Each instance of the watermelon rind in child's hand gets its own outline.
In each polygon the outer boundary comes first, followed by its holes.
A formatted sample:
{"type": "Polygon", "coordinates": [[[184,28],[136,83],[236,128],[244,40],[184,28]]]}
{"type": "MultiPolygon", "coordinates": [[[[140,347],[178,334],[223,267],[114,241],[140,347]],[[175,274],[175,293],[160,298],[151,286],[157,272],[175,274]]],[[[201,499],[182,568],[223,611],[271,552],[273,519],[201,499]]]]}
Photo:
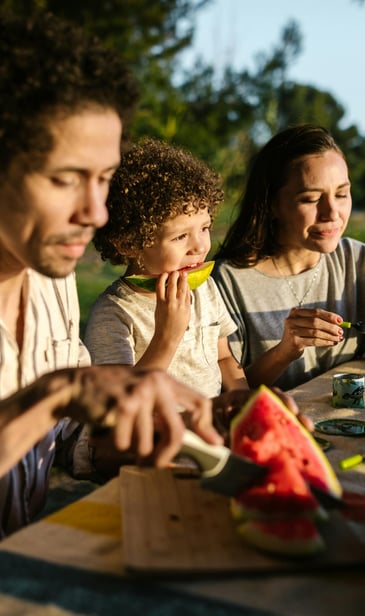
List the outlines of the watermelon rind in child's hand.
{"type": "MultiPolygon", "coordinates": [[[[190,290],[194,290],[204,283],[210,275],[214,266],[214,261],[209,261],[204,263],[200,266],[188,272],[188,282],[190,290]]],[[[156,283],[159,276],[137,275],[125,276],[125,280],[134,285],[147,291],[154,292],[156,288],[156,283]]]]}

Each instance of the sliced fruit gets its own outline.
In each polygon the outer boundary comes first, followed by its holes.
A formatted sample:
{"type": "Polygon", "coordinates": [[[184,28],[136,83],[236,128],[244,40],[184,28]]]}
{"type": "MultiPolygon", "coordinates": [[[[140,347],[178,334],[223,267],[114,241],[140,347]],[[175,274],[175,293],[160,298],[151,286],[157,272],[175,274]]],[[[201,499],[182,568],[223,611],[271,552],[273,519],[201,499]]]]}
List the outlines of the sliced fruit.
{"type": "Polygon", "coordinates": [[[264,520],[250,520],[238,526],[238,532],[250,545],[266,552],[287,556],[292,556],[301,557],[307,555],[312,555],[325,550],[325,544],[313,521],[307,518],[296,517],[291,519],[263,521],[264,520]]]}
{"type": "MultiPolygon", "coordinates": [[[[190,290],[194,290],[207,280],[213,269],[214,265],[214,261],[209,261],[204,263],[200,266],[188,272],[188,282],[190,290]]],[[[148,291],[154,292],[156,287],[156,283],[158,276],[137,275],[125,276],[125,279],[132,284],[148,291]]]]}
{"type": "Polygon", "coordinates": [[[298,469],[305,480],[318,487],[336,496],[341,496],[342,489],[335,473],[327,458],[313,437],[294,415],[271,390],[262,385],[257,391],[246,403],[241,410],[232,420],[230,429],[231,439],[231,448],[234,453],[248,457],[258,463],[267,464],[270,469],[271,460],[285,452],[292,462],[298,469]]]}
{"type": "Polygon", "coordinates": [[[243,491],[235,498],[231,500],[231,513],[238,522],[238,530],[250,544],[268,552],[287,555],[312,554],[324,548],[324,543],[316,526],[316,521],[327,519],[327,513],[319,504],[308,485],[316,486],[328,494],[337,497],[341,497],[342,489],[334,471],[322,449],[311,435],[295,416],[270,389],[262,385],[232,420],[230,430],[232,452],[246,457],[257,463],[266,465],[269,471],[260,482],[243,491]]]}
{"type": "Polygon", "coordinates": [[[288,517],[299,514],[304,514],[316,517],[319,513],[320,507],[296,465],[291,463],[291,459],[284,450],[270,460],[269,470],[262,483],[256,484],[243,492],[236,498],[241,507],[241,512],[245,517],[265,519],[275,517],[288,517]]]}

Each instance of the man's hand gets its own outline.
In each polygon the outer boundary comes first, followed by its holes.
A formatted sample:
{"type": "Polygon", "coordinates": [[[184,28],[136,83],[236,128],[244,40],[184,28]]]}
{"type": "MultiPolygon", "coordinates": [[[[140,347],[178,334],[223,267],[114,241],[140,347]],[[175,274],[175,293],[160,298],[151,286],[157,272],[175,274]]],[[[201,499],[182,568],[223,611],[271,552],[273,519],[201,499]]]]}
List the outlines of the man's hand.
{"type": "Polygon", "coordinates": [[[180,450],[184,425],[181,415],[178,411],[182,409],[189,415],[192,428],[203,438],[213,444],[222,443],[222,438],[215,429],[212,422],[212,402],[204,396],[172,378],[163,371],[156,370],[144,371],[117,365],[107,365],[65,369],[42,376],[39,380],[1,403],[0,448],[0,474],[5,473],[63,417],[69,417],[80,422],[102,427],[111,427],[114,433],[114,445],[118,450],[127,451],[134,444],[137,455],[143,458],[152,456],[157,467],[166,466],[180,450]],[[158,443],[153,442],[157,425],[160,436],[158,443]]]}

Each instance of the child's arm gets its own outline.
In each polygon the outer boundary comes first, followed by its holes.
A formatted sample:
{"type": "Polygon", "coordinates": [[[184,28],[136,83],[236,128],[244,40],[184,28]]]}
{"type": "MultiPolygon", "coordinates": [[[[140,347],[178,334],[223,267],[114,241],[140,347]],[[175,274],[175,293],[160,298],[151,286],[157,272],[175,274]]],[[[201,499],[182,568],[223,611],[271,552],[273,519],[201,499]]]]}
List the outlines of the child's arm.
{"type": "Polygon", "coordinates": [[[249,389],[246,377],[243,369],[234,358],[229,348],[227,336],[224,338],[220,338],[218,342],[218,361],[222,376],[222,382],[223,390],[227,391],[235,389],[249,389]]]}
{"type": "Polygon", "coordinates": [[[151,368],[167,370],[176,352],[178,346],[182,339],[190,321],[190,307],[191,301],[189,285],[188,285],[186,272],[173,272],[169,274],[165,273],[160,276],[157,283],[156,290],[155,331],[150,343],[145,352],[136,364],[137,368],[151,368]]]}

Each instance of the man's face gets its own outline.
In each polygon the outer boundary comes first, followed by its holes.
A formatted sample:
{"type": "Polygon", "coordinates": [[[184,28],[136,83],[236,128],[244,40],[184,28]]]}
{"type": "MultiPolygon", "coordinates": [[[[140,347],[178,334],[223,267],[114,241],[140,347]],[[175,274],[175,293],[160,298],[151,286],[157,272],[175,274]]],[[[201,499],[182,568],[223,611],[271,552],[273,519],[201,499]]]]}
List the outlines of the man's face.
{"type": "Polygon", "coordinates": [[[47,157],[41,169],[26,173],[20,161],[14,161],[5,179],[0,184],[0,205],[1,209],[0,232],[0,274],[16,273],[26,267],[31,267],[43,274],[53,277],[63,277],[71,272],[93,236],[95,229],[106,224],[107,212],[105,205],[110,180],[119,162],[120,157],[121,123],[117,114],[112,110],[87,110],[55,122],[52,127],[54,147],[47,157]]]}

